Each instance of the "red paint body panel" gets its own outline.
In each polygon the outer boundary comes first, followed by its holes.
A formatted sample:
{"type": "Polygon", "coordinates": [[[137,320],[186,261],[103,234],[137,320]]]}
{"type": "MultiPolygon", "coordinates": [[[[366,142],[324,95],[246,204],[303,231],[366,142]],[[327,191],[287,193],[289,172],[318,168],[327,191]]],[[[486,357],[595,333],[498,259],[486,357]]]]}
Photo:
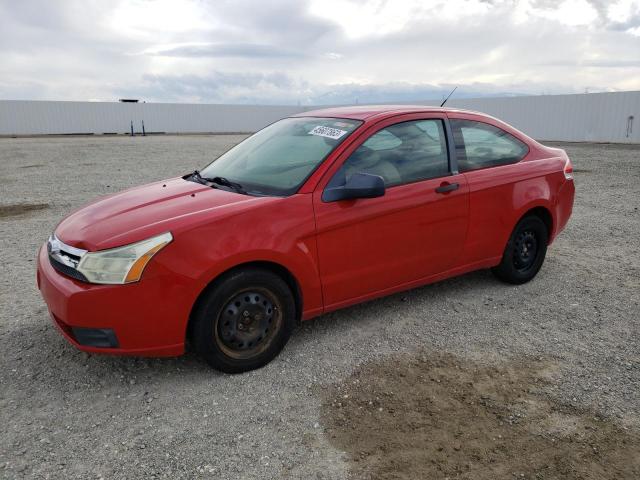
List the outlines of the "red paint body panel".
{"type": "Polygon", "coordinates": [[[456,175],[446,180],[461,183],[462,188],[446,196],[436,194],[434,189],[442,184],[442,178],[390,188],[383,197],[345,202],[323,203],[320,199],[321,191],[315,194],[318,247],[326,308],[347,303],[350,299],[430,276],[447,270],[457,263],[462,250],[467,227],[468,209],[468,196],[464,176],[456,175]]]}
{"type": "Polygon", "coordinates": [[[116,333],[120,343],[120,349],[109,349],[107,353],[158,356],[178,355],[184,351],[184,333],[176,319],[182,318],[189,313],[191,306],[180,300],[185,290],[183,281],[172,274],[168,276],[158,261],[149,267],[155,269],[155,275],[145,276],[145,281],[128,285],[90,285],[65,277],[52,268],[48,260],[46,248],[42,248],[39,253],[38,262],[38,274],[41,292],[46,301],[54,322],[74,345],[87,351],[106,352],[103,348],[80,347],[60,324],[67,326],[93,328],[112,328],[116,333]]]}
{"type": "Polygon", "coordinates": [[[568,159],[562,150],[545,147],[497,119],[470,112],[419,106],[371,106],[328,109],[300,115],[361,119],[364,123],[325,159],[295,194],[288,197],[253,197],[216,189],[177,178],[138,187],[100,199],[66,217],[56,228],[56,235],[70,246],[95,251],[125,245],[170,231],[175,239],[152,259],[139,282],[125,285],[92,285],[69,278],[52,269],[45,248],[38,254],[38,285],[58,328],[69,341],[82,350],[104,353],[159,356],[183,353],[190,312],[202,291],[223,272],[249,262],[270,262],[288,270],[296,282],[301,298],[303,320],[342,307],[499,263],[504,247],[515,224],[529,209],[541,207],[549,211],[553,222],[550,242],[564,228],[571,214],[574,196],[573,180],[566,180],[563,169],[568,159]],[[519,163],[446,176],[388,188],[383,197],[326,203],[321,200],[323,189],[350,154],[372,134],[390,124],[409,120],[446,117],[483,121],[507,131],[529,145],[529,153],[519,163]],[[113,328],[119,341],[119,349],[92,348],[78,345],[70,331],[70,327],[113,328]],[[447,182],[460,184],[460,189],[444,194],[434,192],[436,188],[447,182]]]}
{"type": "Polygon", "coordinates": [[[57,235],[67,244],[92,251],[112,248],[141,240],[166,231],[188,227],[196,224],[217,214],[217,210],[224,206],[224,216],[233,211],[241,211],[245,203],[254,203],[269,199],[246,196],[222,190],[212,189],[203,185],[176,178],[129,189],[98,200],[68,216],[56,229],[57,235]]]}
{"type": "Polygon", "coordinates": [[[387,188],[384,197],[328,203],[322,201],[321,196],[326,185],[345,160],[374,132],[398,122],[431,118],[445,118],[441,115],[424,113],[396,116],[379,121],[366,130],[345,149],[329,167],[315,189],[314,198],[321,277],[323,284],[325,308],[332,309],[349,304],[351,300],[421,279],[447,270],[456,264],[462,251],[468,220],[468,192],[464,175],[455,175],[387,188]],[[461,188],[446,195],[438,194],[434,190],[444,182],[460,183],[461,188]]]}

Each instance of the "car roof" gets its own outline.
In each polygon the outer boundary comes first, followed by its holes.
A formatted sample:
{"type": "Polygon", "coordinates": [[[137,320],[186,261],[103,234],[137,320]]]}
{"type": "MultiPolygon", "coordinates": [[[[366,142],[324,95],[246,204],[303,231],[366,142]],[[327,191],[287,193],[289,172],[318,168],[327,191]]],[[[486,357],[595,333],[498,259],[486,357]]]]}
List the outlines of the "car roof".
{"type": "Polygon", "coordinates": [[[361,120],[365,120],[371,117],[386,114],[390,116],[407,113],[420,112],[454,112],[477,113],[469,111],[431,106],[411,105],[363,105],[361,106],[343,106],[307,111],[295,115],[295,117],[322,117],[343,118],[361,120]]]}

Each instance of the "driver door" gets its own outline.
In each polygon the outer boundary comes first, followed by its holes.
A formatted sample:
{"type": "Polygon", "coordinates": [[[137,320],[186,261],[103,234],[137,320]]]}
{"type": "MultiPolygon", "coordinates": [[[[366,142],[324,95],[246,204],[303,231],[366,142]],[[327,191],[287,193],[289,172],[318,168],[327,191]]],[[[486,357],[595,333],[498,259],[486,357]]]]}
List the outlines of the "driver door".
{"type": "Polygon", "coordinates": [[[445,119],[437,114],[411,114],[387,120],[374,126],[344,152],[321,180],[313,194],[316,220],[318,253],[325,311],[419,284],[428,278],[452,268],[459,259],[465,238],[468,218],[468,187],[463,175],[452,173],[445,119]],[[385,181],[386,194],[377,198],[364,198],[326,202],[322,200],[323,189],[342,185],[353,173],[368,173],[381,176],[385,181]]]}

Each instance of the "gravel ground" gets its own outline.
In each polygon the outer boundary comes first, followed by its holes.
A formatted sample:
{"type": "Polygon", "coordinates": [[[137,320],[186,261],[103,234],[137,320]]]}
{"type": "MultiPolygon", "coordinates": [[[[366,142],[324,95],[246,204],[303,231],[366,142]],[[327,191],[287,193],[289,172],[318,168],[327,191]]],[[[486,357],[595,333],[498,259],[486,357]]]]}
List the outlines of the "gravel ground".
{"type": "MultiPolygon", "coordinates": [[[[140,137],[0,139],[0,240],[7,254],[0,277],[0,384],[0,477],[11,478],[327,478],[365,477],[335,431],[342,424],[329,414],[336,401],[329,393],[364,365],[397,361],[397,355],[454,356],[464,365],[524,364],[522,359],[536,359],[554,367],[551,379],[535,388],[548,402],[592,413],[612,427],[608,430],[636,435],[640,426],[640,306],[640,147],[634,146],[563,144],[574,162],[578,195],[571,223],[548,252],[546,263],[535,281],[519,287],[500,284],[487,272],[481,271],[323,316],[300,326],[281,355],[264,369],[235,377],[216,373],[193,355],[172,359],[145,359],[92,356],[76,351],[54,330],[35,284],[36,251],[64,215],[99,195],[193,170],[240,140],[241,136],[140,137]]],[[[378,469],[385,456],[376,459],[378,469]]]]}

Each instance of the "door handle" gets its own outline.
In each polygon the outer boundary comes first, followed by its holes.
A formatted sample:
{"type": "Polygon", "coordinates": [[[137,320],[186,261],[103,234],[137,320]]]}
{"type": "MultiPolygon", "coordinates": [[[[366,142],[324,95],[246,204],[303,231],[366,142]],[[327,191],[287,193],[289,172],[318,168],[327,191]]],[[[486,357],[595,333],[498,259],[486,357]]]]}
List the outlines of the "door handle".
{"type": "Polygon", "coordinates": [[[460,184],[456,183],[451,183],[445,182],[435,189],[436,193],[447,193],[458,189],[460,184]]]}

